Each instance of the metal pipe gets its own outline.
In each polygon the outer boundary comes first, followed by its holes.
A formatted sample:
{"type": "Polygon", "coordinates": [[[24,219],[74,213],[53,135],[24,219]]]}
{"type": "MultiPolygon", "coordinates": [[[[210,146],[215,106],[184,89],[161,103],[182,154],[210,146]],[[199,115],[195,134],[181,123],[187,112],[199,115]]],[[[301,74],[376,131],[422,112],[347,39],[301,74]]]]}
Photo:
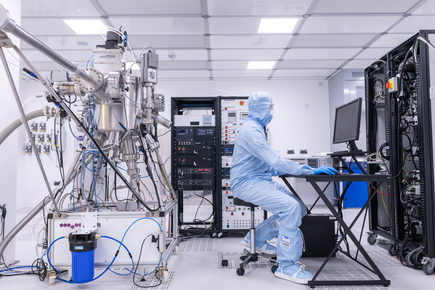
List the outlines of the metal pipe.
{"type": "Polygon", "coordinates": [[[24,110],[20,101],[20,99],[15,85],[5,56],[3,51],[3,47],[0,47],[0,55],[12,90],[22,119],[29,138],[32,145],[32,148],[35,153],[36,158],[42,175],[46,185],[47,189],[52,200],[55,208],[56,213],[60,216],[60,212],[51,189],[49,182],[47,177],[42,163],[40,157],[38,150],[36,148],[35,141],[31,138],[32,134],[25,115],[24,110]]]}
{"type": "MultiPolygon", "coordinates": [[[[12,122],[4,129],[0,133],[0,145],[5,141],[7,137],[17,129],[22,123],[21,118],[19,117],[12,122]]],[[[43,109],[35,110],[27,113],[26,115],[27,121],[29,121],[35,118],[39,117],[43,117],[45,114],[45,108],[43,109]]]]}
{"type": "Polygon", "coordinates": [[[69,61],[61,55],[49,47],[26,31],[23,28],[16,24],[14,20],[10,18],[9,14],[2,4],[0,4],[0,18],[2,21],[0,24],[0,29],[13,35],[24,41],[38,50],[63,67],[72,72],[76,73],[76,75],[85,80],[97,86],[99,83],[87,74],[77,65],[69,61]]]}

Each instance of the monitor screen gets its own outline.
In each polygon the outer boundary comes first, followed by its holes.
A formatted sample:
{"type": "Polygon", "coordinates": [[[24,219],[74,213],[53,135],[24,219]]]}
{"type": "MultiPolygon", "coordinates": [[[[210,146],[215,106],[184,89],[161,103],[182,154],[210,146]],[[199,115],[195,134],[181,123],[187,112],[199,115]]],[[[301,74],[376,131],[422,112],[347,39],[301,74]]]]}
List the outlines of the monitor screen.
{"type": "Polygon", "coordinates": [[[359,139],[361,113],[362,99],[358,98],[346,104],[336,108],[336,109],[333,140],[333,144],[355,141],[359,139]]]}

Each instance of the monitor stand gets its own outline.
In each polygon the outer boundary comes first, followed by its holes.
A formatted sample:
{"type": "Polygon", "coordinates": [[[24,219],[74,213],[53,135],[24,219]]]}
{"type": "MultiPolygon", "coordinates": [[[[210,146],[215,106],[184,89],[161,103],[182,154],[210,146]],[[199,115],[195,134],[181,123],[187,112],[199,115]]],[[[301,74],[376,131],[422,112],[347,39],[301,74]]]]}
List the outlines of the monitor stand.
{"type": "Polygon", "coordinates": [[[361,164],[356,158],[356,156],[365,156],[367,152],[360,150],[356,145],[354,141],[349,141],[349,146],[350,150],[348,151],[342,151],[334,152],[329,155],[332,157],[336,157],[341,161],[343,165],[349,173],[353,173],[353,172],[346,163],[343,158],[344,157],[350,157],[352,158],[351,162],[353,160],[364,174],[368,174],[367,173],[364,169],[361,164]]]}

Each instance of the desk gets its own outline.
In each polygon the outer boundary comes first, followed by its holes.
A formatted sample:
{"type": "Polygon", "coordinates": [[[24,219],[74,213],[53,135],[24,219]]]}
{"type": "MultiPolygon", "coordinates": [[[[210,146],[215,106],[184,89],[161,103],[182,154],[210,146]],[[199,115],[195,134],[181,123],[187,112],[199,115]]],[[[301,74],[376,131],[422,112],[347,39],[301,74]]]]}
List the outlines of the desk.
{"type": "MultiPolygon", "coordinates": [[[[333,250],[316,273],[311,281],[307,283],[312,289],[314,286],[333,285],[379,285],[386,286],[390,285],[390,280],[387,280],[351,231],[351,229],[363,212],[368,206],[371,199],[375,196],[377,188],[373,189],[371,187],[371,192],[367,201],[350,225],[350,226],[347,225],[324,194],[322,190],[318,185],[317,182],[351,182],[355,181],[364,182],[378,182],[377,187],[384,181],[387,181],[389,175],[357,174],[350,174],[346,175],[310,175],[306,176],[306,181],[310,183],[340,224],[344,230],[344,234],[338,242],[333,250]],[[347,234],[350,238],[369,264],[373,268],[371,269],[363,265],[365,267],[379,277],[379,280],[367,280],[317,281],[316,280],[319,274],[337,249],[346,236],[347,234]]],[[[357,260],[353,259],[355,261],[359,263],[357,260]]]]}
{"type": "MultiPolygon", "coordinates": [[[[315,274],[312,280],[307,283],[312,289],[316,286],[343,285],[378,285],[387,286],[391,284],[389,280],[386,279],[357,239],[351,231],[351,229],[363,212],[368,206],[371,200],[376,194],[377,187],[379,187],[382,182],[387,181],[390,176],[386,175],[360,174],[344,174],[340,175],[309,175],[305,177],[306,181],[310,183],[328,208],[340,224],[344,231],[344,233],[339,241],[337,242],[335,247],[315,274]],[[338,249],[339,246],[348,235],[369,264],[372,268],[372,269],[362,264],[355,259],[349,256],[353,260],[360,264],[379,277],[379,280],[342,280],[316,281],[316,279],[327,263],[333,255],[338,249]],[[373,191],[373,187],[370,187],[372,190],[367,201],[350,225],[349,227],[341,217],[325,195],[323,190],[319,187],[318,182],[328,182],[327,186],[332,182],[355,182],[378,182],[377,186],[373,191]]],[[[286,177],[298,177],[291,175],[283,175],[285,176],[280,176],[284,181],[286,177]]],[[[295,193],[294,189],[290,185],[290,189],[294,195],[295,193]]],[[[288,182],[285,183],[289,186],[288,182]]]]}

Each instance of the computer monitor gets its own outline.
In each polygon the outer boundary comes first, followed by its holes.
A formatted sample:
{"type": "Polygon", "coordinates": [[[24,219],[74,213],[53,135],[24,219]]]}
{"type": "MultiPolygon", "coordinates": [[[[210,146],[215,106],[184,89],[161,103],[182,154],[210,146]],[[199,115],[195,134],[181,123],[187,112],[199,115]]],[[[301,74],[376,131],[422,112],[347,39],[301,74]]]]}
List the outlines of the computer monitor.
{"type": "Polygon", "coordinates": [[[349,142],[350,152],[361,151],[356,147],[355,141],[359,139],[360,125],[361,116],[362,98],[358,98],[344,105],[337,107],[336,110],[334,127],[333,144],[344,143],[349,142]]]}

